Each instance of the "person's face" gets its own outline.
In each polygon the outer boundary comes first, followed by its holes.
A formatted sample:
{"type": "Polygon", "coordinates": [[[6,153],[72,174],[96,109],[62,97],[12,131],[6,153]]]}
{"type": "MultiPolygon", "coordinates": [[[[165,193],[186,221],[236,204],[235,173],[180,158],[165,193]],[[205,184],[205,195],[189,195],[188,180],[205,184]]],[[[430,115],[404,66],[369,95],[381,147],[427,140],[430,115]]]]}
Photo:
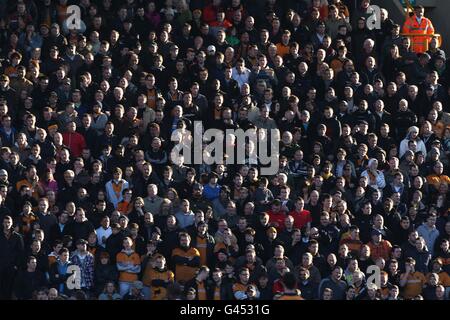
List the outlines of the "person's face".
{"type": "Polygon", "coordinates": [[[182,247],[188,247],[190,243],[189,239],[187,238],[189,237],[184,236],[182,238],[181,236],[180,243],[182,247]]]}
{"type": "Polygon", "coordinates": [[[436,297],[439,299],[445,300],[445,292],[446,292],[444,287],[441,285],[440,285],[436,288],[435,293],[436,297]]]}
{"type": "Polygon", "coordinates": [[[40,251],[41,247],[41,243],[37,241],[34,241],[31,246],[32,251],[36,253],[40,251]]]}
{"type": "Polygon", "coordinates": [[[83,252],[85,252],[87,249],[87,245],[83,243],[79,243],[81,244],[77,244],[77,247],[78,251],[83,252]]]}
{"type": "Polygon", "coordinates": [[[430,217],[427,219],[427,223],[429,227],[433,227],[436,223],[436,217],[430,217]]]}
{"type": "Polygon", "coordinates": [[[420,251],[422,251],[424,247],[424,245],[422,241],[418,239],[417,241],[416,239],[415,245],[416,249],[420,251]]]}
{"type": "Polygon", "coordinates": [[[355,296],[355,289],[353,288],[349,288],[347,292],[347,298],[349,299],[353,299],[355,296]]]}
{"type": "Polygon", "coordinates": [[[81,222],[85,220],[85,215],[84,211],[79,210],[76,214],[76,220],[79,222],[81,222]]]}
{"type": "Polygon", "coordinates": [[[382,236],[379,234],[375,235],[374,236],[373,234],[372,239],[374,243],[378,243],[382,240],[382,236]]]}
{"type": "Polygon", "coordinates": [[[329,291],[325,291],[323,294],[323,300],[331,300],[332,298],[332,293],[329,291]]]}
{"type": "Polygon", "coordinates": [[[131,249],[132,243],[129,239],[124,239],[123,244],[124,249],[127,250],[131,249]]]}
{"type": "Polygon", "coordinates": [[[332,276],[336,279],[340,279],[342,276],[342,270],[338,268],[336,269],[332,272],[332,276]]]}
{"type": "Polygon", "coordinates": [[[161,258],[157,258],[159,259],[156,259],[155,264],[155,266],[159,269],[164,269],[165,267],[165,260],[161,258]]]}
{"type": "Polygon", "coordinates": [[[419,8],[414,11],[416,16],[419,18],[422,18],[424,15],[424,9],[419,8]]]}
{"type": "Polygon", "coordinates": [[[443,165],[439,163],[437,163],[434,167],[434,169],[436,173],[437,174],[439,175],[443,173],[443,165]]]}
{"type": "Polygon", "coordinates": [[[410,226],[410,221],[408,220],[402,220],[401,222],[401,226],[404,230],[408,230],[410,226]]]}
{"type": "Polygon", "coordinates": [[[322,216],[320,219],[320,221],[322,225],[327,226],[329,223],[329,216],[322,216]]]}
{"type": "Polygon", "coordinates": [[[448,252],[449,250],[449,241],[443,241],[440,246],[440,248],[441,248],[443,252],[448,252]]]}

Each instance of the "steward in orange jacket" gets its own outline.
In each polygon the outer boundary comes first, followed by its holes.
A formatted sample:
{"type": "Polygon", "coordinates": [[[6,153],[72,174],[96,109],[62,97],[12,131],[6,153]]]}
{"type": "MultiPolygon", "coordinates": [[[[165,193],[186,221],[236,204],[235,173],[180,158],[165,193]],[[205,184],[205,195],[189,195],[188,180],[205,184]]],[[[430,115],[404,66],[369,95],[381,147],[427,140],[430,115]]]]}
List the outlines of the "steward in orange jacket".
{"type": "Polygon", "coordinates": [[[428,43],[432,38],[429,36],[419,36],[422,35],[430,35],[434,34],[435,30],[432,23],[430,19],[424,17],[424,9],[421,5],[420,6],[415,7],[415,14],[412,16],[407,18],[403,26],[403,33],[410,34],[415,34],[413,36],[409,36],[411,39],[411,47],[413,52],[418,53],[422,53],[428,50],[428,43]]]}

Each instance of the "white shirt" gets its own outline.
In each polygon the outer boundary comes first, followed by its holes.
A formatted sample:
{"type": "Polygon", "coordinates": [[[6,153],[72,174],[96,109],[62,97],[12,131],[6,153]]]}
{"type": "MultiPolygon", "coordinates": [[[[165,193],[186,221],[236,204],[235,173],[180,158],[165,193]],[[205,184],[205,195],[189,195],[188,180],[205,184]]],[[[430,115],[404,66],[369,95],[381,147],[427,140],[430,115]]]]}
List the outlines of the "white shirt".
{"type": "Polygon", "coordinates": [[[248,80],[251,72],[250,69],[246,68],[245,67],[242,73],[239,73],[235,67],[232,70],[232,78],[238,82],[239,88],[241,88],[243,84],[248,83],[248,80]]]}
{"type": "Polygon", "coordinates": [[[106,229],[102,228],[104,227],[99,227],[96,231],[98,240],[98,244],[104,248],[106,248],[106,241],[112,233],[112,231],[111,227],[109,227],[106,229]],[[103,241],[103,237],[105,237],[105,241],[103,241]]]}

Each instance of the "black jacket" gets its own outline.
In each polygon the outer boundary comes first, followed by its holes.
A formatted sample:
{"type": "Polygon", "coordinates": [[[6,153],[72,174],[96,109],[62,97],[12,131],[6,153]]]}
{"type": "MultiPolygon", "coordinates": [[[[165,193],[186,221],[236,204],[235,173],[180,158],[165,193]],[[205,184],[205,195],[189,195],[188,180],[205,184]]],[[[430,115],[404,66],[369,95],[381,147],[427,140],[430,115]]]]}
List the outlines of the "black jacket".
{"type": "Polygon", "coordinates": [[[104,265],[100,263],[96,265],[95,270],[95,287],[98,292],[101,292],[108,281],[113,281],[113,282],[117,281],[118,277],[118,272],[116,266],[112,264],[108,264],[104,265]]]}
{"type": "MultiPolygon", "coordinates": [[[[66,272],[65,274],[61,274],[59,270],[58,269],[59,264],[60,263],[56,262],[52,264],[51,264],[49,268],[49,284],[51,288],[56,288],[59,292],[67,295],[70,291],[67,286],[67,282],[68,278],[72,275],[72,273],[66,272]],[[62,284],[64,285],[63,290],[64,291],[60,292],[60,285],[62,284]]],[[[69,261],[68,266],[68,267],[72,265],[69,261]]]]}
{"type": "MultiPolygon", "coordinates": [[[[222,281],[220,285],[220,299],[223,300],[234,300],[232,286],[231,282],[223,280],[222,281]]],[[[207,285],[207,296],[208,300],[214,300],[214,296],[217,285],[214,281],[210,281],[207,285]]]]}
{"type": "Polygon", "coordinates": [[[70,234],[73,238],[74,242],[75,242],[80,239],[84,239],[87,240],[89,236],[89,234],[95,230],[94,227],[90,221],[86,220],[83,222],[73,222],[66,227],[68,228],[67,233],[70,234]]]}
{"type": "Polygon", "coordinates": [[[302,297],[307,300],[316,300],[318,296],[317,297],[318,291],[318,285],[311,281],[308,281],[305,283],[301,281],[299,281],[298,288],[300,289],[302,297]]]}
{"type": "Polygon", "coordinates": [[[109,253],[110,257],[111,263],[115,263],[116,261],[116,255],[122,250],[123,242],[125,235],[123,231],[118,232],[120,233],[115,234],[111,234],[108,238],[106,242],[106,251],[109,253]]]}
{"type": "Polygon", "coordinates": [[[4,268],[17,267],[20,265],[21,259],[24,252],[24,244],[23,239],[21,235],[13,231],[9,239],[6,238],[3,231],[0,234],[0,268],[4,268]]]}
{"type": "Polygon", "coordinates": [[[41,287],[46,285],[47,281],[44,275],[41,271],[36,270],[35,272],[29,272],[26,270],[22,270],[17,274],[14,284],[14,295],[20,300],[27,300],[31,299],[34,291],[41,287]]]}

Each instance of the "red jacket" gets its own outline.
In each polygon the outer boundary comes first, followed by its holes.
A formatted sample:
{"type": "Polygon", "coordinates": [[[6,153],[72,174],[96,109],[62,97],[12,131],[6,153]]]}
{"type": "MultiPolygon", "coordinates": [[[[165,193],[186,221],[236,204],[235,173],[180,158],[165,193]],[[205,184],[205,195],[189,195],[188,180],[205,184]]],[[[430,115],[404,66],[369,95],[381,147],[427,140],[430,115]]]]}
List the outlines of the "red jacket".
{"type": "Polygon", "coordinates": [[[217,12],[219,8],[215,7],[211,4],[203,8],[203,10],[202,17],[204,22],[209,23],[216,20],[217,16],[217,12]]]}
{"type": "Polygon", "coordinates": [[[269,216],[269,223],[278,223],[278,226],[276,226],[277,231],[279,232],[283,231],[285,227],[284,222],[287,215],[282,211],[276,212],[270,211],[268,212],[269,216]]]}
{"type": "Polygon", "coordinates": [[[294,218],[294,227],[300,229],[308,223],[312,222],[312,219],[310,211],[306,210],[304,210],[300,212],[294,210],[288,213],[294,218]]]}
{"type": "Polygon", "coordinates": [[[68,146],[73,157],[80,157],[82,153],[83,148],[87,147],[86,146],[85,138],[81,134],[77,132],[73,133],[66,132],[62,134],[64,144],[68,146]]]}

